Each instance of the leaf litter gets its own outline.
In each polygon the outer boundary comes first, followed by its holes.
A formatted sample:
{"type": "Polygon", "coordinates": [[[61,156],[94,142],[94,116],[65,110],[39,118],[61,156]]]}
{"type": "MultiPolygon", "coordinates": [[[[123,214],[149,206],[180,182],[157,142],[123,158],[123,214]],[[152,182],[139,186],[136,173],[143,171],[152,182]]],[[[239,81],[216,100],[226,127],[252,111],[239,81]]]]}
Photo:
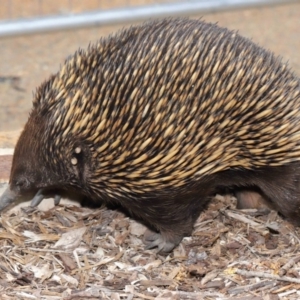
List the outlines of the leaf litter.
{"type": "Polygon", "coordinates": [[[117,299],[155,299],[159,300],[176,299],[212,299],[225,300],[229,299],[250,300],[300,299],[300,256],[299,245],[300,231],[273,211],[262,209],[236,210],[234,197],[217,195],[198,219],[192,237],[186,237],[174,251],[167,255],[156,254],[156,250],[145,250],[142,240],[143,234],[146,228],[122,213],[104,208],[91,209],[69,204],[56,206],[46,211],[27,207],[5,212],[0,216],[0,279],[1,299],[117,299]]]}

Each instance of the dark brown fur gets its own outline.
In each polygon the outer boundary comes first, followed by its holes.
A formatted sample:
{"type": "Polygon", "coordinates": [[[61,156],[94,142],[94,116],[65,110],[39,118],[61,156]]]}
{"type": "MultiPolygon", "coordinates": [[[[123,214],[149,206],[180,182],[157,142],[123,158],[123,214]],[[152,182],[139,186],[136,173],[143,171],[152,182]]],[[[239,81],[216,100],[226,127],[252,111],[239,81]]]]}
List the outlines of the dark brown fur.
{"type": "Polygon", "coordinates": [[[81,194],[87,201],[111,203],[123,206],[132,216],[146,223],[155,232],[144,237],[149,248],[157,246],[162,251],[169,251],[180,242],[183,237],[191,234],[194,222],[208,201],[216,192],[225,188],[237,189],[243,199],[243,189],[254,189],[269,203],[284,215],[299,223],[300,203],[300,124],[299,119],[300,97],[300,84],[298,78],[272,54],[237,34],[205,22],[182,19],[169,19],[149,23],[122,31],[117,35],[104,39],[86,51],[79,51],[63,65],[62,69],[39,88],[35,96],[33,110],[16,147],[10,179],[10,192],[17,196],[27,192],[38,193],[34,201],[35,205],[50,192],[58,194],[63,190],[71,190],[81,194]]]}

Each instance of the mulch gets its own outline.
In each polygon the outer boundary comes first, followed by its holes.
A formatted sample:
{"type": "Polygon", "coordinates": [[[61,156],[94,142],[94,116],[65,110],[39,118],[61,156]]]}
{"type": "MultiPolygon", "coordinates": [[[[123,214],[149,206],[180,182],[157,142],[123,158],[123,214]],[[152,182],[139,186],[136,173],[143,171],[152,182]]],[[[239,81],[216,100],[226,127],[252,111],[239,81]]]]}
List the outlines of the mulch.
{"type": "MultiPolygon", "coordinates": [[[[176,249],[168,255],[157,254],[155,250],[145,250],[142,240],[143,234],[146,228],[120,212],[104,208],[90,209],[70,204],[60,205],[43,211],[38,208],[24,207],[19,209],[2,212],[0,219],[0,283],[1,299],[161,299],[237,299],[242,300],[273,299],[300,299],[300,289],[300,230],[281,218],[276,212],[265,208],[240,210],[235,209],[236,199],[230,195],[221,196],[217,195],[196,222],[194,231],[191,237],[186,237],[176,249]]],[[[7,184],[8,178],[4,179],[3,166],[7,167],[12,156],[6,155],[0,158],[0,166],[3,190],[7,184]]],[[[43,201],[53,203],[51,199],[43,201]]]]}

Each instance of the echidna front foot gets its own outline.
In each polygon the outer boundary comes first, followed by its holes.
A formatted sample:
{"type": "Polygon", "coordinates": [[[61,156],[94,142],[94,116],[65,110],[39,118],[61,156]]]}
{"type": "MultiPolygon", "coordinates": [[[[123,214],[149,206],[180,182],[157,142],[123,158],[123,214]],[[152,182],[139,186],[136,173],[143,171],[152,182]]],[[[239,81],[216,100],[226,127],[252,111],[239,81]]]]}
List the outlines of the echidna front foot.
{"type": "MultiPolygon", "coordinates": [[[[42,189],[40,189],[36,194],[32,200],[30,205],[31,207],[35,207],[39,205],[43,200],[49,197],[49,194],[42,189]]],[[[54,203],[56,207],[60,202],[61,198],[62,197],[58,194],[55,194],[54,197],[54,203]]]]}
{"type": "Polygon", "coordinates": [[[169,233],[159,233],[148,229],[145,233],[144,236],[143,241],[147,247],[144,248],[148,249],[152,249],[157,247],[158,251],[158,253],[168,253],[172,251],[181,241],[183,237],[183,236],[168,232],[169,233]]]}

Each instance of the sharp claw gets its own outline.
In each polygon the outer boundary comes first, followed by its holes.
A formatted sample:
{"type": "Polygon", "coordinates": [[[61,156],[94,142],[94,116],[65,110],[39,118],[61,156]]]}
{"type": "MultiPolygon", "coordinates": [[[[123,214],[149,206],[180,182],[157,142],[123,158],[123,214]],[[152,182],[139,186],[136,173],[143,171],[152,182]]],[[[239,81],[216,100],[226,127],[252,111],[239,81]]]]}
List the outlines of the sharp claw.
{"type": "Polygon", "coordinates": [[[43,194],[41,188],[36,194],[32,200],[30,205],[31,207],[35,207],[37,206],[41,203],[45,196],[43,194]]]}
{"type": "MultiPolygon", "coordinates": [[[[30,205],[31,207],[35,207],[39,205],[46,197],[47,199],[47,194],[42,191],[44,190],[40,189],[36,194],[32,200],[30,205]]],[[[62,197],[58,194],[55,194],[54,199],[54,203],[56,207],[60,202],[61,198],[62,197]]]]}
{"type": "Polygon", "coordinates": [[[161,242],[161,241],[159,238],[157,239],[152,242],[148,243],[145,245],[145,249],[148,250],[155,248],[159,246],[161,242]]]}
{"type": "Polygon", "coordinates": [[[155,240],[150,243],[147,244],[145,248],[147,250],[152,249],[157,247],[157,253],[161,253],[160,254],[164,253],[168,253],[172,251],[176,245],[176,244],[167,241],[161,236],[155,240]]]}
{"type": "Polygon", "coordinates": [[[157,248],[157,253],[164,254],[171,252],[174,248],[178,245],[182,238],[182,236],[175,236],[177,235],[172,236],[160,233],[154,232],[148,229],[145,233],[143,241],[144,241],[146,250],[157,248]]]}
{"type": "Polygon", "coordinates": [[[62,197],[58,194],[56,194],[54,198],[54,202],[55,206],[59,205],[61,198],[62,197]]]}

